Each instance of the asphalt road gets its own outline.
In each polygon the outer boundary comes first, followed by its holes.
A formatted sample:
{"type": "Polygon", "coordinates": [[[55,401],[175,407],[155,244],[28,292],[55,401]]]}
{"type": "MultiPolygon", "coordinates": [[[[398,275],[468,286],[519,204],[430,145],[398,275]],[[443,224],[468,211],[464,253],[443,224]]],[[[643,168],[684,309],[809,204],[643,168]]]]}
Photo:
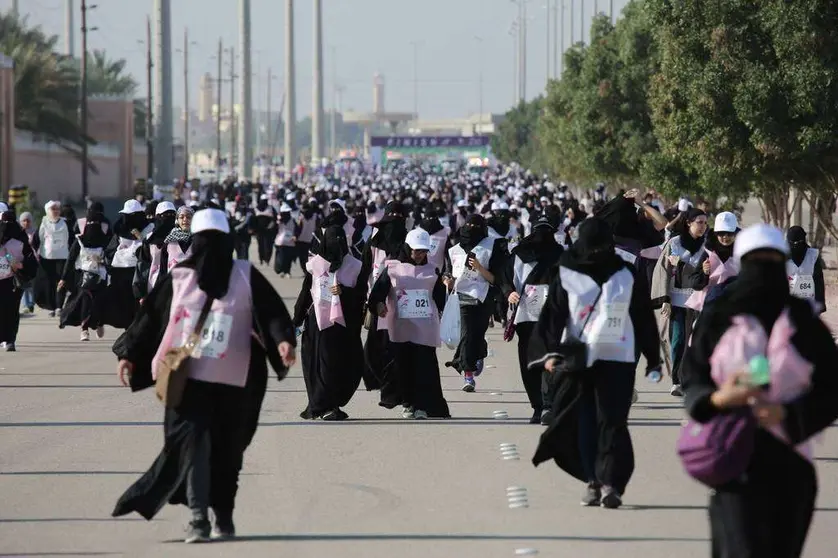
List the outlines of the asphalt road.
{"type": "MultiPolygon", "coordinates": [[[[550,463],[534,469],[530,461],[541,428],[525,423],[531,414],[517,369],[514,344],[503,343],[499,327],[489,332],[492,355],[473,395],[461,392],[459,375],[446,370],[442,383],[454,417],[445,421],[410,421],[377,406],[377,394],[359,391],[346,409],[352,419],[344,423],[305,422],[297,416],[305,406],[305,388],[298,366],[283,383],[272,382],[264,405],[260,430],[247,454],[237,502],[236,523],[241,538],[236,542],[189,546],[181,543],[188,510],[167,506],[152,523],[137,517],[113,519],[109,516],[118,495],[147,469],[162,445],[162,410],[151,392],[132,395],[118,384],[110,346],[118,332],[109,329],[105,340],[79,343],[77,329],[62,330],[42,312],[23,321],[17,353],[0,353],[0,556],[260,556],[398,558],[501,558],[533,549],[543,557],[697,558],[709,556],[706,491],[683,474],[673,449],[684,413],[664,385],[650,386],[638,375],[639,400],[630,416],[638,469],[618,511],[579,507],[582,486],[550,463]],[[509,508],[508,487],[525,487],[529,507],[509,508]],[[515,444],[521,459],[503,460],[500,444],[515,444]],[[494,411],[507,411],[508,420],[493,419],[494,411]]],[[[838,532],[838,438],[831,428],[817,449],[821,493],[806,557],[834,556],[834,533],[838,532]]],[[[265,270],[291,305],[300,279],[280,280],[265,270]]],[[[439,349],[440,362],[448,356],[448,349],[439,349]]]]}

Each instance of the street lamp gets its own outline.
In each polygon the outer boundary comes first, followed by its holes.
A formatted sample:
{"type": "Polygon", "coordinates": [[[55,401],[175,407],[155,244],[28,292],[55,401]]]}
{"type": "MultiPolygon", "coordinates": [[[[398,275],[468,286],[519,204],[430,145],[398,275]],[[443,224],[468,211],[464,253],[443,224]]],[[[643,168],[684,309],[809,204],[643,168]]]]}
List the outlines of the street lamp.
{"type": "Polygon", "coordinates": [[[184,86],[184,170],[184,184],[189,180],[189,159],[190,155],[189,150],[190,121],[189,84],[189,45],[198,46],[198,43],[194,41],[190,42],[188,36],[188,28],[184,29],[184,43],[182,48],[175,51],[183,54],[184,60],[183,72],[184,86]]]}
{"type": "Polygon", "coordinates": [[[478,130],[478,135],[482,129],[483,123],[483,114],[484,110],[483,103],[483,88],[484,84],[483,75],[483,60],[484,56],[483,49],[483,38],[479,36],[474,36],[474,40],[477,42],[478,52],[479,75],[478,78],[478,130]]]}
{"type": "Polygon", "coordinates": [[[97,27],[88,28],[87,23],[87,12],[96,8],[96,4],[88,6],[86,0],[81,0],[81,7],[82,56],[81,63],[81,105],[80,110],[82,141],[82,198],[87,201],[89,190],[88,144],[88,87],[87,64],[88,60],[87,37],[89,31],[97,31],[97,27]]]}

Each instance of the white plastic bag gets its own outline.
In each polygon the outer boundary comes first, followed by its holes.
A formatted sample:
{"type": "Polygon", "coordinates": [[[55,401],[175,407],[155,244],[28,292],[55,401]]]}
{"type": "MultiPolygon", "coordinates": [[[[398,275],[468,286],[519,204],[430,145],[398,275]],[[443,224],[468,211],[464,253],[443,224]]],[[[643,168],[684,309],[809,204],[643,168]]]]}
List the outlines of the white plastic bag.
{"type": "Polygon", "coordinates": [[[452,350],[456,349],[459,344],[460,338],[460,307],[458,295],[455,292],[448,296],[440,323],[440,336],[442,343],[452,350]]]}

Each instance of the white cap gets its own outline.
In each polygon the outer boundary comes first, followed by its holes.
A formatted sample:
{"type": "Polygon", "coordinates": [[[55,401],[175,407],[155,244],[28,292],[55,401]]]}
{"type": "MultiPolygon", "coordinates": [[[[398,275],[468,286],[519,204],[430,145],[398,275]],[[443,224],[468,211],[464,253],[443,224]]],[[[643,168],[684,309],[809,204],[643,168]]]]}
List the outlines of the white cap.
{"type": "Polygon", "coordinates": [[[678,203],[678,204],[677,208],[679,212],[685,212],[689,210],[692,205],[689,201],[689,200],[685,198],[681,198],[678,203]]]}
{"type": "Polygon", "coordinates": [[[295,194],[291,193],[288,193],[285,198],[286,200],[291,201],[296,199],[296,198],[295,194]]]}
{"type": "Polygon", "coordinates": [[[61,205],[61,202],[56,200],[51,200],[46,203],[44,207],[47,212],[51,207],[56,207],[60,209],[61,205]]]}
{"type": "Polygon", "coordinates": [[[267,200],[269,199],[267,194],[261,194],[259,199],[262,200],[267,200]]]}
{"type": "Polygon", "coordinates": [[[502,201],[496,201],[498,202],[493,202],[491,206],[491,210],[494,211],[508,210],[509,208],[508,204],[506,202],[502,201]]]}
{"type": "Polygon", "coordinates": [[[280,208],[280,213],[288,213],[292,212],[292,208],[286,203],[283,203],[280,208]]]}
{"type": "Polygon", "coordinates": [[[155,211],[155,215],[160,215],[166,212],[176,212],[176,208],[172,202],[165,201],[158,204],[155,211]]]}
{"type": "Polygon", "coordinates": [[[467,207],[468,205],[468,204],[467,200],[463,199],[457,202],[457,207],[467,207]]]}
{"type": "Polygon", "coordinates": [[[6,203],[0,202],[0,213],[8,211],[9,209],[6,203]]]}
{"type": "Polygon", "coordinates": [[[787,256],[789,253],[789,248],[782,231],[774,226],[763,223],[759,223],[745,229],[737,235],[734,245],[734,256],[737,260],[754,251],[766,249],[777,251],[787,256]]]}
{"type": "Polygon", "coordinates": [[[407,233],[405,241],[411,249],[418,250],[430,250],[431,246],[430,240],[430,236],[427,231],[416,228],[407,233]]]}
{"type": "Polygon", "coordinates": [[[346,212],[346,204],[343,200],[339,199],[334,199],[327,202],[330,207],[334,205],[338,206],[342,209],[345,214],[346,212]]]}
{"type": "Polygon", "coordinates": [[[714,226],[714,232],[723,232],[734,233],[738,228],[738,222],[736,216],[730,212],[723,212],[716,215],[714,226]]]}
{"type": "Polygon", "coordinates": [[[225,233],[230,233],[229,224],[225,212],[217,209],[209,209],[198,210],[194,215],[191,224],[191,232],[194,234],[205,231],[219,231],[225,233]]]}
{"type": "Polygon", "coordinates": [[[193,191],[190,191],[190,198],[195,199],[197,200],[199,196],[199,192],[195,190],[191,190],[193,191]]]}
{"type": "Polygon", "coordinates": [[[124,214],[131,214],[144,211],[143,207],[141,203],[135,199],[130,199],[125,202],[122,210],[119,211],[119,213],[124,214]]]}

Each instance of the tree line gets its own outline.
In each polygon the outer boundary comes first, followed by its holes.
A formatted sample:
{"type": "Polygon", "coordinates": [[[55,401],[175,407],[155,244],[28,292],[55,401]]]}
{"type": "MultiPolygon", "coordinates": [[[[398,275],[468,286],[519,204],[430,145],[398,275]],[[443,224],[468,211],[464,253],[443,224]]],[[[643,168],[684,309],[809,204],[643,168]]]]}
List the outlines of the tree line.
{"type": "Polygon", "coordinates": [[[562,78],[550,81],[543,95],[511,109],[492,143],[496,156],[582,185],[600,181],[623,187],[636,186],[653,188],[672,198],[687,193],[729,207],[752,197],[759,199],[766,220],[785,227],[804,200],[811,206],[815,243],[829,235],[838,238],[832,219],[838,188],[838,3],[828,0],[632,0],[614,26],[604,14],[593,20],[589,44],[578,43],[565,52],[562,78]]]}

